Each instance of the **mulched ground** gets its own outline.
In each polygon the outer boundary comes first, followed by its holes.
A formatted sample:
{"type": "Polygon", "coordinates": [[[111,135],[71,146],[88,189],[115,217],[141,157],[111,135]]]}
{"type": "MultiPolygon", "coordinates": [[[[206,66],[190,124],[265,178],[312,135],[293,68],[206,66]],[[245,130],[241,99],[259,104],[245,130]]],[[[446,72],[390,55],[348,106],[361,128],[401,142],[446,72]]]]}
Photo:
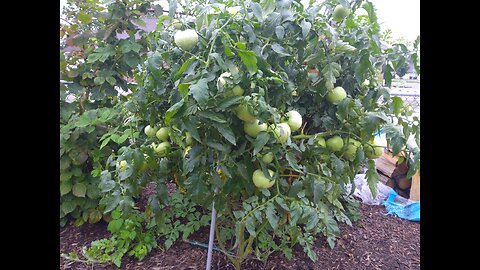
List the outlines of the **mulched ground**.
{"type": "MultiPolygon", "coordinates": [[[[280,253],[273,253],[265,263],[254,259],[245,260],[242,265],[242,269],[343,269],[420,269],[420,224],[387,215],[384,206],[371,206],[362,204],[360,210],[362,218],[352,228],[343,223],[339,224],[342,235],[337,241],[334,250],[330,249],[325,238],[321,237],[315,243],[315,251],[318,257],[318,262],[312,262],[303,252],[302,248],[298,245],[293,251],[293,260],[289,261],[280,253]]],[[[120,269],[147,269],[153,270],[174,269],[204,269],[207,255],[207,249],[179,241],[167,251],[156,249],[140,262],[132,258],[125,256],[120,269]]],[[[79,228],[69,224],[60,230],[60,253],[66,253],[76,251],[79,255],[82,247],[88,245],[93,240],[104,238],[109,236],[106,223],[102,222],[93,225],[87,224],[79,228]]],[[[60,258],[60,269],[96,270],[119,269],[113,265],[88,264],[70,261],[60,258]]],[[[234,269],[229,260],[222,253],[214,252],[212,262],[212,269],[234,269]]],[[[209,228],[204,228],[191,236],[191,240],[207,243],[209,228]]]]}

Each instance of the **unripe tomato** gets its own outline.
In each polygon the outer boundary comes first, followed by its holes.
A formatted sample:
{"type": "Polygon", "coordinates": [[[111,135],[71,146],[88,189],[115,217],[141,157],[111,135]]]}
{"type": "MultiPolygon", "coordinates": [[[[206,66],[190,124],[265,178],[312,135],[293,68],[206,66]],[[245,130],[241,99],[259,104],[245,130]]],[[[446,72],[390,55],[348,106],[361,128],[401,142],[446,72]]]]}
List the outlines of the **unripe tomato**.
{"type": "Polygon", "coordinates": [[[147,125],[144,130],[145,134],[149,137],[154,137],[157,131],[157,128],[152,127],[149,125],[147,125]]]}
{"type": "Polygon", "coordinates": [[[329,150],[333,152],[337,152],[341,150],[343,148],[344,144],[344,143],[341,137],[337,135],[330,138],[326,141],[326,146],[329,150]]]}
{"type": "Polygon", "coordinates": [[[370,159],[374,159],[378,158],[382,155],[384,151],[384,147],[380,145],[377,139],[376,138],[370,143],[374,146],[372,146],[369,144],[365,144],[363,147],[366,156],[370,159]]]}
{"type": "Polygon", "coordinates": [[[181,31],[177,31],[174,36],[174,41],[177,46],[184,50],[189,50],[193,49],[196,45],[198,41],[198,35],[195,30],[191,29],[186,29],[188,30],[181,31]]]}
{"type": "Polygon", "coordinates": [[[170,152],[171,144],[168,142],[163,142],[154,148],[154,150],[159,156],[160,157],[164,157],[170,152]]]}
{"type": "Polygon", "coordinates": [[[277,124],[276,126],[272,125],[270,125],[269,129],[274,132],[275,136],[275,137],[279,143],[284,143],[287,141],[291,134],[291,130],[289,125],[287,123],[283,122],[284,123],[277,124]]]}
{"type": "Polygon", "coordinates": [[[267,129],[267,124],[265,123],[259,124],[259,120],[256,119],[253,123],[245,122],[244,123],[244,132],[250,136],[254,138],[256,138],[259,132],[260,133],[262,131],[266,131],[267,129]]]}
{"type": "Polygon", "coordinates": [[[341,5],[337,5],[334,10],[333,13],[333,17],[336,21],[340,21],[347,17],[349,15],[350,11],[349,9],[341,5]]]}
{"type": "Polygon", "coordinates": [[[317,144],[322,148],[326,148],[326,142],[324,138],[325,137],[317,137],[316,140],[317,140],[317,144]]]}
{"type": "Polygon", "coordinates": [[[168,141],[169,137],[170,128],[166,127],[162,127],[156,132],[156,136],[159,140],[164,141],[168,141]]]}
{"type": "Polygon", "coordinates": [[[235,110],[237,117],[243,121],[253,123],[256,119],[248,110],[248,108],[244,105],[239,105],[235,110]]]}
{"type": "Polygon", "coordinates": [[[286,114],[288,118],[287,124],[290,126],[291,130],[292,131],[296,131],[301,127],[302,123],[302,116],[297,111],[293,110],[290,111],[286,113],[288,114],[286,114]]]}
{"type": "Polygon", "coordinates": [[[268,152],[267,154],[263,155],[262,160],[264,163],[269,164],[272,162],[274,157],[272,152],[268,152]]]}
{"type": "MultiPolygon", "coordinates": [[[[275,180],[270,181],[264,174],[261,169],[258,169],[254,171],[252,178],[254,185],[259,188],[269,188],[273,186],[275,182],[275,180]]],[[[269,173],[272,178],[274,174],[275,173],[271,170],[268,170],[269,173]]]]}
{"type": "Polygon", "coordinates": [[[342,87],[338,86],[328,92],[327,96],[327,100],[331,103],[334,103],[342,100],[347,97],[346,92],[342,87]]]}
{"type": "Polygon", "coordinates": [[[360,142],[353,139],[349,139],[347,144],[346,149],[343,155],[344,158],[348,160],[353,161],[355,158],[358,147],[362,146],[360,142]]]}

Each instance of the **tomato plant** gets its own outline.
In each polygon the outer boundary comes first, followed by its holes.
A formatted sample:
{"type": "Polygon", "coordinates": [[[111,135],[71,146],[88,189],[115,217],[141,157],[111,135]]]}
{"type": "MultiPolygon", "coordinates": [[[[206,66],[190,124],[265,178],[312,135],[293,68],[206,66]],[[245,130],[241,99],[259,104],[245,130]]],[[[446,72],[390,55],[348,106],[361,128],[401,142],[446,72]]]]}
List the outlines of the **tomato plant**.
{"type": "MultiPolygon", "coordinates": [[[[190,30],[192,45],[184,47],[177,42],[176,32],[166,28],[161,28],[156,49],[149,54],[145,81],[151,83],[153,89],[161,88],[162,96],[155,95],[148,87],[138,88],[138,95],[146,96],[146,100],[133,100],[140,117],[148,120],[155,111],[156,121],[171,128],[172,151],[163,159],[170,164],[168,170],[179,173],[178,184],[183,187],[190,198],[207,209],[214,200],[219,212],[218,227],[235,231],[229,239],[218,236],[217,240],[224,250],[235,241],[240,243],[236,256],[229,259],[238,267],[247,254],[253,253],[260,257],[275,249],[271,246],[262,250],[261,240],[266,235],[279,237],[282,244],[280,249],[288,256],[294,244],[301,244],[311,258],[316,259],[311,247],[313,237],[318,234],[325,234],[331,247],[339,233],[337,221],[351,223],[345,212],[349,199],[344,189],[346,184],[351,183],[360,166],[367,166],[369,184],[373,192],[378,179],[372,158],[376,157],[359,145],[370,146],[374,133],[384,126],[395,128],[389,116],[392,112],[392,101],[378,79],[379,72],[386,78],[386,84],[390,84],[393,70],[378,37],[379,29],[373,6],[369,1],[341,1],[345,9],[336,8],[336,0],[305,6],[296,1],[266,1],[219,1],[213,4],[191,1],[189,7],[176,2],[176,8],[181,7],[183,16],[172,13],[168,15],[182,21],[182,31],[190,30]],[[182,138],[188,132],[194,140],[185,155],[186,145],[182,138]],[[354,11],[362,5],[369,16],[356,16],[354,11]],[[380,95],[384,98],[381,104],[376,103],[380,95]],[[234,86],[243,89],[234,94],[234,86]],[[316,76],[308,74],[317,69],[316,76]],[[232,7],[237,11],[232,16],[232,7]]],[[[404,134],[389,132],[388,139],[394,144],[405,144],[404,134]]],[[[404,130],[413,130],[411,126],[405,125],[404,130]]]]}

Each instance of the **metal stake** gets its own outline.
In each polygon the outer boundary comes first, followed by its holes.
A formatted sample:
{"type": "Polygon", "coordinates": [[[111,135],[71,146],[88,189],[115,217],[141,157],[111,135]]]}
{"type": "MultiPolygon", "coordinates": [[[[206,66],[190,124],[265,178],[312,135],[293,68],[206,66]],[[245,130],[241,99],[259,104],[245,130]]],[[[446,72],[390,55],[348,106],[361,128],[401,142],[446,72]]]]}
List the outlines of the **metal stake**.
{"type": "Polygon", "coordinates": [[[214,205],[214,201],[212,204],[212,212],[211,221],[209,238],[208,251],[207,257],[206,270],[210,270],[211,268],[211,263],[213,246],[214,238],[214,232],[216,217],[216,211],[214,205]]]}

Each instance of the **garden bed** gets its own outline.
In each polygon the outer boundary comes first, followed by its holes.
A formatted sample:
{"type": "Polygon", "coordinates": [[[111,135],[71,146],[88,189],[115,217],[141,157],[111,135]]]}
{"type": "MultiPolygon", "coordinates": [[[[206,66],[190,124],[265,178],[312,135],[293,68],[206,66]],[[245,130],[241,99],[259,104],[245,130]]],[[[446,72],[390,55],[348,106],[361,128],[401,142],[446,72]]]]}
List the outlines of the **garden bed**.
{"type": "MultiPolygon", "coordinates": [[[[293,260],[289,261],[280,253],[273,253],[265,263],[254,259],[248,259],[242,265],[242,269],[420,269],[420,224],[395,217],[385,215],[387,210],[382,206],[371,206],[362,204],[360,208],[361,220],[351,227],[343,223],[339,224],[341,236],[337,241],[334,249],[330,249],[324,237],[316,240],[315,248],[318,258],[318,262],[312,262],[303,252],[300,246],[295,247],[293,260]]],[[[166,251],[155,249],[143,261],[138,261],[132,258],[124,258],[121,269],[149,269],[153,270],[168,269],[204,269],[207,255],[207,249],[179,241],[166,251]]],[[[78,228],[70,224],[61,229],[60,236],[60,252],[65,253],[75,251],[80,254],[81,247],[89,244],[93,240],[108,237],[107,225],[103,222],[91,225],[87,224],[78,228]]],[[[120,269],[113,265],[103,265],[95,264],[93,268],[91,264],[70,261],[60,258],[60,269],[120,269]]],[[[234,269],[228,259],[216,251],[213,255],[212,269],[234,269]]],[[[204,228],[193,235],[189,239],[205,243],[208,239],[208,228],[204,228]]]]}

